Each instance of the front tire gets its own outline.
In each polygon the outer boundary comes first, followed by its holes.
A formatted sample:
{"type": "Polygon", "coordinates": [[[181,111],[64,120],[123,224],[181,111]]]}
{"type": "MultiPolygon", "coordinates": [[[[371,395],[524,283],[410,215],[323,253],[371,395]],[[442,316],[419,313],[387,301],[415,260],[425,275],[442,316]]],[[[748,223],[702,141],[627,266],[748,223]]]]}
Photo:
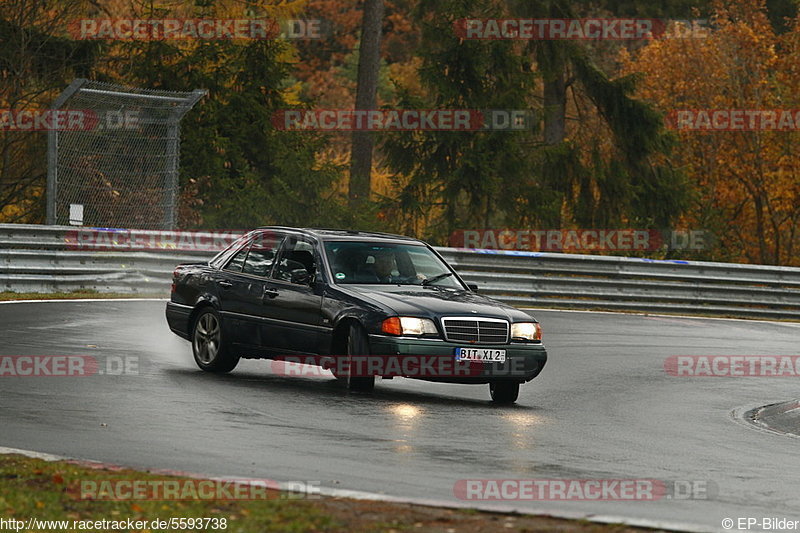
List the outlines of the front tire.
{"type": "MultiPolygon", "coordinates": [[[[347,346],[347,356],[368,356],[370,352],[368,338],[366,332],[358,325],[351,325],[349,330],[347,346]]],[[[349,390],[360,392],[371,392],[374,390],[375,376],[351,376],[349,371],[346,376],[342,376],[342,382],[343,380],[349,390]]],[[[352,370],[352,366],[347,370],[352,370]]]]}
{"type": "Polygon", "coordinates": [[[490,394],[493,402],[502,405],[515,403],[518,398],[520,385],[518,382],[508,381],[497,381],[490,383],[490,394]]]}
{"type": "Polygon", "coordinates": [[[223,338],[221,317],[213,308],[205,308],[197,316],[192,329],[192,345],[194,358],[198,366],[204,371],[216,373],[226,373],[231,371],[238,365],[239,357],[234,355],[223,338]]]}

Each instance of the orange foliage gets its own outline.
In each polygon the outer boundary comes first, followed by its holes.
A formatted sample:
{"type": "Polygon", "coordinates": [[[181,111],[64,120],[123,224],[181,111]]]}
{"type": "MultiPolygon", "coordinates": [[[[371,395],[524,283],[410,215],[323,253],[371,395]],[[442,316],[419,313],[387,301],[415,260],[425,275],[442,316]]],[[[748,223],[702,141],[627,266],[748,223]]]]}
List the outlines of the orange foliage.
{"type": "MultiPolygon", "coordinates": [[[[720,240],[720,249],[728,253],[713,258],[769,264],[799,264],[800,236],[794,231],[800,219],[800,154],[796,149],[800,128],[799,124],[793,131],[719,131],[705,132],[678,130],[679,145],[673,163],[686,169],[697,194],[695,203],[685,222],[688,227],[712,229],[720,240]]],[[[622,52],[623,73],[642,73],[639,95],[666,113],[681,109],[705,110],[734,109],[757,110],[800,109],[800,78],[797,71],[800,58],[800,20],[786,36],[776,36],[768,20],[764,0],[716,0],[714,8],[713,29],[706,38],[666,39],[652,42],[633,56],[622,52]]]]}

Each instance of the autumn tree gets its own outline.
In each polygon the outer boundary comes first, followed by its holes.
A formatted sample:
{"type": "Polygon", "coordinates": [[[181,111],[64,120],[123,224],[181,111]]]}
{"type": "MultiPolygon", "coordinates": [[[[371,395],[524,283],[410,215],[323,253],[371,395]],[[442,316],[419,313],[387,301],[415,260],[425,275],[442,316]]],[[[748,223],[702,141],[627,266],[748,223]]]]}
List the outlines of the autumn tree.
{"type": "MultiPolygon", "coordinates": [[[[416,229],[418,220],[427,218],[431,224],[424,230],[427,236],[444,242],[450,232],[460,227],[503,223],[510,204],[508,185],[525,173],[526,136],[524,131],[415,131],[386,134],[382,146],[388,167],[395,172],[401,189],[400,194],[389,202],[401,231],[416,229]]],[[[494,0],[434,0],[421,3],[415,12],[415,19],[421,30],[419,77],[424,91],[419,95],[407,90],[398,101],[398,107],[412,109],[525,109],[526,96],[534,86],[528,60],[520,54],[513,42],[463,40],[454,31],[454,22],[477,13],[490,17],[501,17],[503,12],[501,3],[494,0]]]]}
{"type": "MultiPolygon", "coordinates": [[[[751,130],[705,132],[683,129],[677,131],[680,142],[673,164],[686,168],[697,196],[685,220],[687,225],[712,230],[719,238],[718,246],[710,253],[709,258],[768,264],[797,264],[797,224],[800,213],[800,196],[798,176],[797,127],[789,131],[751,130]]],[[[783,37],[777,36],[767,16],[764,0],[720,0],[714,3],[713,29],[706,39],[679,39],[654,41],[636,54],[623,57],[625,71],[643,76],[638,93],[666,114],[680,110],[757,110],[798,109],[797,74],[799,33],[797,21],[783,37]]]]}
{"type": "MultiPolygon", "coordinates": [[[[283,39],[221,39],[213,40],[191,39],[187,40],[134,40],[115,43],[94,75],[102,80],[159,89],[182,91],[203,88],[210,92],[181,123],[181,189],[192,194],[182,196],[183,204],[192,203],[196,216],[183,218],[183,225],[225,228],[245,228],[263,224],[318,225],[335,223],[344,211],[337,200],[332,186],[342,174],[339,167],[318,157],[327,140],[316,132],[289,132],[276,129],[272,122],[273,115],[296,104],[290,101],[292,70],[297,58],[293,42],[283,39]]],[[[196,4],[115,4],[114,11],[97,11],[89,16],[119,16],[120,11],[143,18],[259,18],[279,21],[300,16],[305,2],[296,0],[274,4],[243,4],[235,0],[212,0],[196,4]]]]}
{"type": "MultiPolygon", "coordinates": [[[[47,109],[51,103],[73,78],[87,76],[101,52],[97,43],[72,41],[66,34],[65,27],[83,11],[87,3],[81,0],[67,0],[50,4],[21,0],[6,0],[0,4],[0,109],[14,112],[47,109]]],[[[17,222],[44,223],[45,207],[46,157],[47,135],[41,132],[8,131],[0,131],[0,222],[17,222]]]]}
{"type": "Polygon", "coordinates": [[[475,41],[457,38],[452,27],[457,18],[500,18],[505,16],[535,18],[570,18],[575,14],[560,2],[504,2],[457,0],[429,2],[417,11],[423,31],[419,54],[423,60],[419,73],[428,96],[407,101],[423,108],[534,109],[542,120],[527,132],[480,132],[472,134],[429,132],[388,136],[385,146],[391,168],[408,181],[396,203],[414,217],[423,217],[432,209],[441,209],[437,237],[457,227],[520,225],[554,228],[577,226],[588,227],[667,226],[677,217],[685,201],[680,174],[664,162],[672,142],[663,127],[661,117],[650,106],[633,97],[634,77],[612,79],[594,60],[592,47],[572,41],[519,42],[498,40],[475,41]]]}

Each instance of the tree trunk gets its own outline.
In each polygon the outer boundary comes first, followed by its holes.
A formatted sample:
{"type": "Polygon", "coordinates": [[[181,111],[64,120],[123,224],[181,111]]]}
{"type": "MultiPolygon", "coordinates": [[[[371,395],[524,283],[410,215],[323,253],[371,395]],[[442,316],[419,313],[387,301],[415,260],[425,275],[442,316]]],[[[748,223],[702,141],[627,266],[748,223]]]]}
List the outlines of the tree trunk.
{"type": "Polygon", "coordinates": [[[756,222],[756,232],[758,240],[759,254],[761,264],[770,264],[767,251],[764,218],[764,211],[762,198],[756,193],[754,196],[754,203],[756,222]]]}
{"type": "MultiPolygon", "coordinates": [[[[356,100],[355,108],[361,110],[376,109],[376,101],[380,61],[381,28],[384,11],[384,0],[365,0],[362,24],[358,69],[356,100]]],[[[363,206],[368,202],[371,190],[371,172],[374,143],[374,133],[366,131],[354,131],[352,137],[349,189],[349,201],[352,208],[363,206]]]]}
{"type": "MultiPolygon", "coordinates": [[[[548,42],[542,50],[546,55],[546,62],[543,71],[543,138],[545,146],[553,146],[562,143],[566,136],[566,110],[567,96],[566,67],[560,49],[548,42]]],[[[542,173],[553,186],[552,180],[557,180],[567,184],[567,176],[554,176],[552,169],[542,169],[542,173]]],[[[554,221],[555,227],[562,228],[562,217],[563,209],[559,208],[554,221]]],[[[555,185],[556,190],[561,189],[564,185],[555,185]]]]}
{"type": "Polygon", "coordinates": [[[544,103],[544,143],[549,146],[561,143],[564,139],[566,134],[566,102],[567,98],[565,69],[560,64],[557,69],[544,79],[543,103],[544,103]]]}

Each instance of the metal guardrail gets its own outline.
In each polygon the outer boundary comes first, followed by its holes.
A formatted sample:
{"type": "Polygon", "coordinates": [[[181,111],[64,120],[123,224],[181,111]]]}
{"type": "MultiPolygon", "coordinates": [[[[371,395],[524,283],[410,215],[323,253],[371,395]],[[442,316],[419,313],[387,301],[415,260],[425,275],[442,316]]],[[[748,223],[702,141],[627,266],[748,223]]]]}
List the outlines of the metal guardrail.
{"type": "MultiPolygon", "coordinates": [[[[66,226],[53,226],[0,224],[0,290],[19,292],[67,292],[83,290],[165,296],[169,295],[172,271],[178,263],[207,260],[215,254],[215,250],[187,250],[153,249],[145,251],[132,250],[125,246],[107,245],[96,242],[87,243],[79,242],[81,228],[66,226]]],[[[127,234],[127,230],[108,230],[108,236],[127,234]]],[[[169,233],[171,232],[141,231],[142,236],[169,233]]]]}
{"type": "Polygon", "coordinates": [[[721,315],[747,317],[800,319],[800,268],[672,260],[655,260],[636,258],[528,252],[472,251],[453,249],[439,249],[442,254],[466,280],[478,284],[481,292],[516,306],[639,311],[658,313],[675,313],[721,315]]]}
{"type": "MultiPolygon", "coordinates": [[[[478,284],[480,292],[515,306],[542,308],[597,309],[785,319],[800,319],[800,268],[688,261],[548,253],[437,248],[467,281],[478,284]]],[[[44,292],[92,289],[96,291],[168,295],[173,268],[177,263],[206,260],[216,251],[162,250],[134,251],[124,245],[102,246],[95,243],[75,242],[76,227],[0,224],[0,289],[21,292],[44,292]]],[[[128,230],[108,230],[112,234],[128,230]]]]}

